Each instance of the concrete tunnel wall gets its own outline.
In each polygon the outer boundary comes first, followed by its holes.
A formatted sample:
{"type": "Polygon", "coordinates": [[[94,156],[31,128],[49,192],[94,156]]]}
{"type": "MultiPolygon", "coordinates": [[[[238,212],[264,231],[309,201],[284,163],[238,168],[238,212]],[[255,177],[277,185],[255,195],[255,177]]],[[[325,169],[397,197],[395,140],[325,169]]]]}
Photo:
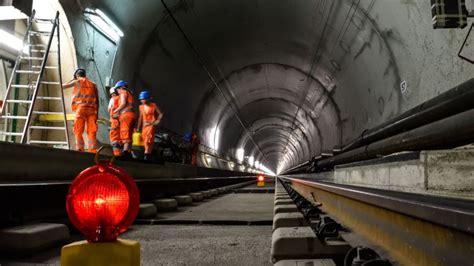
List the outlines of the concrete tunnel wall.
{"type": "MultiPolygon", "coordinates": [[[[252,156],[273,170],[282,170],[307,160],[321,152],[351,139],[377,124],[433,97],[472,77],[474,67],[456,56],[468,29],[451,29],[433,30],[431,24],[430,0],[399,1],[349,0],[278,1],[266,0],[209,0],[203,1],[181,0],[164,0],[209,72],[204,70],[196,55],[160,1],[118,1],[114,0],[84,1],[60,0],[72,25],[80,65],[92,70],[94,66],[90,60],[91,38],[85,31],[81,10],[86,7],[97,7],[102,9],[120,25],[125,34],[119,46],[111,76],[112,80],[127,79],[136,90],[149,89],[165,114],[162,125],[179,133],[195,129],[204,144],[223,152],[235,153],[237,148],[244,148],[247,156],[252,156]],[[404,80],[408,88],[403,94],[399,86],[404,80]]],[[[101,34],[94,34],[95,57],[102,80],[107,80],[113,61],[109,55],[116,49],[101,34]]]]}

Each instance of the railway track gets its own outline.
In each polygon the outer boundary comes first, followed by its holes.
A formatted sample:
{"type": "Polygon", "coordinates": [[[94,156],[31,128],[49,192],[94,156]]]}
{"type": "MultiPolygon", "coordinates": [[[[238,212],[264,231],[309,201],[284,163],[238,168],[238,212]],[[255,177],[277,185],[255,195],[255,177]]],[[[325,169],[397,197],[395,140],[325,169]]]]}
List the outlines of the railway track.
{"type": "MultiPolygon", "coordinates": [[[[474,201],[430,196],[333,184],[300,178],[282,177],[279,179],[288,194],[306,219],[306,225],[312,228],[318,238],[323,242],[328,239],[340,238],[352,247],[364,246],[386,258],[390,264],[411,265],[474,265],[474,201]],[[321,225],[326,222],[331,224],[326,231],[327,235],[321,235],[321,225]]],[[[345,264],[342,260],[344,256],[342,251],[333,256],[321,255],[332,259],[338,264],[345,264]]],[[[307,257],[317,257],[318,250],[314,250],[313,254],[307,257]]],[[[387,263],[387,261],[379,261],[376,263],[387,263]]]]}

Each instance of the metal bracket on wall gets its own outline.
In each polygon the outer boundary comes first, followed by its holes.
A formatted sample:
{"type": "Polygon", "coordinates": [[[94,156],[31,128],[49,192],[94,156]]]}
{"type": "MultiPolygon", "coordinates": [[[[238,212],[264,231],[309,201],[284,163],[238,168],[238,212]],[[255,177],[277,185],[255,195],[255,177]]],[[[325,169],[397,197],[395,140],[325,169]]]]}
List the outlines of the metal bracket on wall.
{"type": "Polygon", "coordinates": [[[459,57],[464,60],[472,64],[474,64],[474,59],[471,59],[466,56],[462,54],[465,46],[469,46],[469,44],[473,45],[474,43],[474,42],[468,42],[469,38],[472,35],[470,34],[473,28],[474,24],[474,23],[471,23],[471,27],[470,27],[466,36],[460,49],[458,53],[458,57],[459,57]]]}

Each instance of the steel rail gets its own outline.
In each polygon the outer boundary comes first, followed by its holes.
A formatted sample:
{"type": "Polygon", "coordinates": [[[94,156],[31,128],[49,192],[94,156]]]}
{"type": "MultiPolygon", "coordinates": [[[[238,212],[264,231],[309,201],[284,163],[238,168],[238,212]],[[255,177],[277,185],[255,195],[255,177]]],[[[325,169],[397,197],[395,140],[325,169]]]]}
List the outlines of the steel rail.
{"type": "Polygon", "coordinates": [[[322,204],[321,209],[336,219],[344,226],[357,234],[361,235],[375,245],[381,247],[401,264],[408,265],[472,265],[474,258],[471,251],[474,246],[474,201],[469,200],[455,199],[365,188],[321,182],[312,180],[286,177],[281,177],[282,181],[291,183],[292,187],[303,196],[314,203],[322,204]]]}

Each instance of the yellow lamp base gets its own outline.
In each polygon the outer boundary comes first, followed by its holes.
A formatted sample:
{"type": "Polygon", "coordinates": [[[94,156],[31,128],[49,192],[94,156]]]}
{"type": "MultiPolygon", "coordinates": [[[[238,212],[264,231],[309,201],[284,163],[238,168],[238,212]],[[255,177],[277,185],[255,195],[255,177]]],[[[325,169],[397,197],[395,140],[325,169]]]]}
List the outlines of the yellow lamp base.
{"type": "Polygon", "coordinates": [[[265,185],[265,181],[258,181],[257,184],[258,187],[264,187],[265,185]]]}
{"type": "Polygon", "coordinates": [[[85,240],[72,243],[63,247],[61,253],[61,266],[82,266],[97,265],[106,266],[110,265],[119,266],[140,266],[140,246],[139,242],[130,240],[120,239],[114,242],[98,243],[89,243],[85,240]]]}

